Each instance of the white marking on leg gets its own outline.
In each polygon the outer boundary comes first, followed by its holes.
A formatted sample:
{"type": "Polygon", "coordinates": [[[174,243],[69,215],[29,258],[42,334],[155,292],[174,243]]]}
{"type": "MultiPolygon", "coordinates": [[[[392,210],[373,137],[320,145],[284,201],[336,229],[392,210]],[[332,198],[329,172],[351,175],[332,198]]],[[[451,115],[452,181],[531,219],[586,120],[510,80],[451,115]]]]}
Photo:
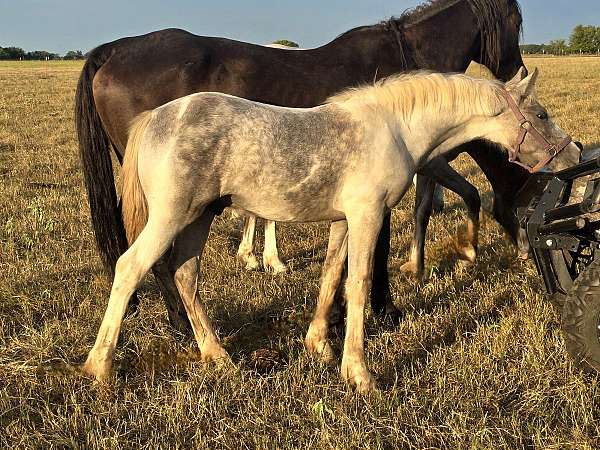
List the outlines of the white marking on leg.
{"type": "Polygon", "coordinates": [[[263,254],[263,266],[265,270],[271,269],[276,274],[286,272],[287,268],[283,262],[279,259],[276,237],[276,222],[269,220],[265,220],[265,242],[263,254]]]}
{"type": "Polygon", "coordinates": [[[244,217],[244,226],[241,243],[238,249],[237,256],[240,261],[245,264],[245,268],[249,270],[254,270],[258,269],[259,265],[258,261],[254,254],[254,240],[256,221],[256,216],[252,215],[248,215],[244,217]]]}

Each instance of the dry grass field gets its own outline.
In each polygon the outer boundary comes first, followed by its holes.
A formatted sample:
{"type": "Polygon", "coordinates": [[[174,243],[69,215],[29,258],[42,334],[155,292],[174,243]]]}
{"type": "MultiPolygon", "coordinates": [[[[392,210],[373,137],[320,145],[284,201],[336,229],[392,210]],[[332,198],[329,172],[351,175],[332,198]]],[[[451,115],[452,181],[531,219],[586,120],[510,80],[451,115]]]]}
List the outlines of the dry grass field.
{"type": "MultiPolygon", "coordinates": [[[[600,386],[597,379],[574,370],[566,354],[557,314],[543,296],[543,288],[531,261],[521,262],[489,215],[482,227],[480,254],[476,267],[468,269],[456,264],[449,242],[466,213],[458,198],[448,193],[446,210],[432,219],[427,248],[428,281],[420,284],[401,275],[398,268],[406,258],[412,226],[411,212],[414,195],[410,191],[394,213],[391,267],[394,301],[407,315],[396,328],[367,316],[367,359],[381,390],[365,396],[357,395],[342,383],[338,369],[314,362],[304,353],[302,341],[316,300],[327,235],[327,225],[281,225],[279,240],[282,255],[292,270],[284,277],[242,270],[234,258],[241,231],[227,213],[215,222],[207,248],[200,292],[237,368],[218,372],[198,361],[193,341],[172,331],[154,279],[149,275],[141,289],[141,311],[125,320],[115,360],[116,376],[111,387],[94,387],[89,380],[63,369],[67,365],[82,362],[93,343],[110,290],[95,249],[79,163],[73,123],[73,99],[81,62],[0,62],[0,448],[462,448],[600,448],[600,386]],[[260,366],[260,349],[271,349],[279,357],[260,366]]],[[[535,58],[526,62],[541,69],[538,94],[562,127],[590,147],[600,144],[600,58],[535,58]]],[[[484,207],[490,210],[491,188],[466,156],[455,165],[481,188],[484,207]]],[[[333,339],[340,351],[342,335],[333,339]]]]}

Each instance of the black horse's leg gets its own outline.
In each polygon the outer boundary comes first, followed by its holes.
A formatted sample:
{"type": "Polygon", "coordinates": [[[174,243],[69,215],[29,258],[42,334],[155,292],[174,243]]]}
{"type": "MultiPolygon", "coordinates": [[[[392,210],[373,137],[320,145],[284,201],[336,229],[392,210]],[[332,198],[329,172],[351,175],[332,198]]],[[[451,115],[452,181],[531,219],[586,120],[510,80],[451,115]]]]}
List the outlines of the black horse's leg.
{"type": "Polygon", "coordinates": [[[183,303],[174,281],[173,275],[169,269],[167,261],[170,253],[166,253],[152,268],[156,280],[163,297],[168,314],[169,322],[174,329],[183,334],[192,334],[192,328],[190,323],[183,303]]]}
{"type": "MultiPolygon", "coordinates": [[[[133,315],[137,313],[139,308],[139,298],[136,291],[134,291],[128,303],[126,313],[128,315],[133,315]]],[[[122,203],[120,198],[117,205],[120,216],[122,214],[122,203]]],[[[117,151],[115,152],[121,165],[122,165],[122,159],[117,151]]]]}
{"type": "Polygon", "coordinates": [[[414,211],[415,225],[411,246],[409,260],[401,266],[401,271],[414,275],[419,279],[422,279],[424,274],[424,249],[426,232],[430,217],[431,216],[435,183],[433,179],[419,173],[417,176],[417,180],[414,211]]]}
{"type": "Polygon", "coordinates": [[[426,173],[430,176],[438,183],[451,190],[460,196],[466,204],[468,211],[468,215],[466,232],[458,237],[458,242],[457,251],[461,259],[470,263],[474,263],[476,258],[478,244],[479,222],[479,218],[481,203],[480,197],[476,188],[450,166],[445,159],[439,158],[432,161],[433,166],[428,165],[424,168],[426,173]]]}
{"type": "Polygon", "coordinates": [[[433,194],[433,203],[432,207],[434,213],[441,213],[444,208],[444,193],[442,185],[438,184],[435,184],[433,194]]]}
{"type": "MultiPolygon", "coordinates": [[[[481,208],[481,200],[476,188],[470,183],[460,174],[449,165],[445,158],[436,158],[429,162],[421,171],[437,183],[454,192],[460,196],[466,204],[468,212],[467,229],[465,235],[459,236],[457,250],[459,258],[472,264],[477,256],[477,249],[479,230],[479,212],[481,208]]],[[[418,247],[416,254],[417,258],[422,258],[416,261],[417,267],[423,263],[424,234],[428,224],[429,216],[427,218],[421,217],[417,217],[417,222],[415,228],[415,234],[418,235],[417,239],[413,239],[413,245],[416,241],[418,247]]],[[[419,197],[419,178],[417,178],[417,197],[419,197]]]]}
{"type": "Polygon", "coordinates": [[[390,250],[391,226],[391,210],[384,218],[383,222],[376,246],[374,257],[373,280],[371,291],[371,304],[374,314],[379,315],[383,315],[396,323],[401,319],[401,312],[397,309],[393,303],[389,283],[388,261],[390,250]]]}

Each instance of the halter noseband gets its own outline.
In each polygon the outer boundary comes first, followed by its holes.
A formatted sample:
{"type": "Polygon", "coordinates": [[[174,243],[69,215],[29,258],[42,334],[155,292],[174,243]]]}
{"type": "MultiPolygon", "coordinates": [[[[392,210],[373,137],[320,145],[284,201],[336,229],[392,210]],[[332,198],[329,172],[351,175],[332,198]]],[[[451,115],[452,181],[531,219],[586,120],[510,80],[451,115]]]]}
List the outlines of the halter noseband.
{"type": "Polygon", "coordinates": [[[559,143],[555,145],[549,142],[533,125],[530,121],[525,118],[517,104],[507,90],[500,90],[519,123],[519,133],[512,148],[508,147],[509,161],[518,165],[526,169],[530,173],[535,173],[539,171],[551,161],[555,157],[568,145],[572,142],[572,138],[568,135],[559,143]],[[522,163],[517,159],[519,155],[521,147],[527,135],[528,132],[539,142],[544,146],[544,150],[548,156],[539,161],[536,165],[532,167],[522,163]]]}

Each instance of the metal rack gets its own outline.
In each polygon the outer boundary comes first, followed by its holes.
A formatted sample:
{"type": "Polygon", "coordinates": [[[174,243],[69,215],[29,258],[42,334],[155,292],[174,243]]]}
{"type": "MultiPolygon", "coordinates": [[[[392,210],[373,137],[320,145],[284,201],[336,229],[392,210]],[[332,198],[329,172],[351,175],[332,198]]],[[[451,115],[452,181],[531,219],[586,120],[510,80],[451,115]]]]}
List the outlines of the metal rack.
{"type": "Polygon", "coordinates": [[[532,176],[523,190],[534,194],[528,205],[517,209],[518,221],[526,231],[537,269],[543,280],[547,291],[551,295],[557,293],[566,294],[573,281],[594,258],[600,246],[600,220],[592,221],[586,215],[600,211],[600,179],[588,181],[582,201],[569,205],[573,183],[577,179],[600,172],[600,156],[559,172],[551,174],[543,173],[532,176]]]}

